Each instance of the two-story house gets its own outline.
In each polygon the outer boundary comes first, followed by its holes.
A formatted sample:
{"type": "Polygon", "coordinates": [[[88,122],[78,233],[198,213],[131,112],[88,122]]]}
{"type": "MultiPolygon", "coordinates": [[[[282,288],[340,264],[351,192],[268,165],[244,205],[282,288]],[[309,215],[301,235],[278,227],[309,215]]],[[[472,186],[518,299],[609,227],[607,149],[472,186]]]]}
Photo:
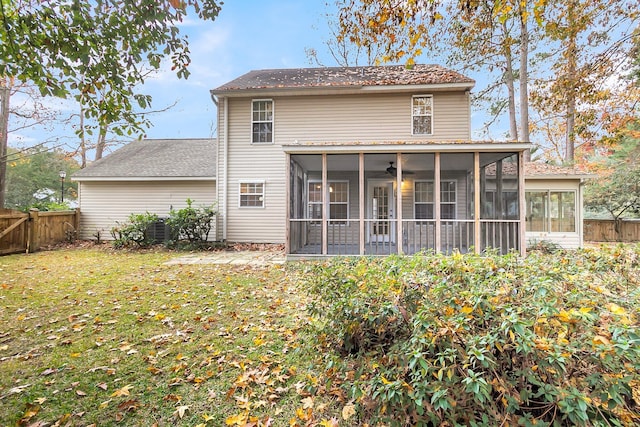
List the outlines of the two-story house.
{"type": "Polygon", "coordinates": [[[253,71],[211,91],[218,113],[218,139],[137,140],[72,176],[79,184],[81,238],[110,238],[109,230],[132,213],[151,212],[167,217],[170,209],[184,207],[187,197],[199,204],[216,204],[220,212],[215,233],[209,238],[231,242],[284,243],[289,256],[410,254],[423,250],[443,251],[523,250],[532,241],[547,240],[568,248],[582,245],[582,183],[588,176],[579,171],[537,163],[522,163],[526,143],[471,141],[470,91],[475,82],[460,74],[435,65],[419,65],[409,69],[399,66],[273,70],[253,71]]]}
{"type": "Polygon", "coordinates": [[[475,84],[472,79],[437,65],[417,65],[410,69],[400,66],[261,70],[250,72],[211,91],[218,109],[217,182],[220,238],[230,241],[284,243],[288,256],[409,254],[424,250],[449,251],[482,251],[488,248],[525,251],[525,198],[523,153],[529,147],[528,143],[471,141],[470,91],[475,84]]]}

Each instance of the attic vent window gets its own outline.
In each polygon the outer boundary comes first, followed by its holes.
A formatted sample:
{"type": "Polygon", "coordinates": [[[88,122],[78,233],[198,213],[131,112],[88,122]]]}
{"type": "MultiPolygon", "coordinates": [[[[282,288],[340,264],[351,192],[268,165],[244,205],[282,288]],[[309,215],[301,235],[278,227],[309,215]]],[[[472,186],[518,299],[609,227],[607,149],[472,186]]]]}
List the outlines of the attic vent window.
{"type": "Polygon", "coordinates": [[[273,143],[273,100],[252,100],[252,143],[273,143]]]}
{"type": "Polygon", "coordinates": [[[412,96],[412,135],[433,135],[433,97],[429,95],[412,96]]]}

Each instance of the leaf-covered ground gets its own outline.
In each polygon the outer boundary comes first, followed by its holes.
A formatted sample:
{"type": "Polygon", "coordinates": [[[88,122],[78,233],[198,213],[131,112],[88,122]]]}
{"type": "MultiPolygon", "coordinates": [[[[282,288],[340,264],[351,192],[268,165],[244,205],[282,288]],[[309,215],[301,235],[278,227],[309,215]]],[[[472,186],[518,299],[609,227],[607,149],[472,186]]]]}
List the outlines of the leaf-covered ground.
{"type": "Polygon", "coordinates": [[[259,268],[206,265],[163,265],[176,253],[114,251],[103,248],[61,250],[0,258],[0,425],[49,426],[157,425],[212,426],[228,425],[251,426],[314,425],[337,426],[343,414],[348,418],[351,408],[339,391],[326,389],[318,384],[311,357],[301,350],[300,328],[305,322],[305,301],[283,266],[259,268]]]}

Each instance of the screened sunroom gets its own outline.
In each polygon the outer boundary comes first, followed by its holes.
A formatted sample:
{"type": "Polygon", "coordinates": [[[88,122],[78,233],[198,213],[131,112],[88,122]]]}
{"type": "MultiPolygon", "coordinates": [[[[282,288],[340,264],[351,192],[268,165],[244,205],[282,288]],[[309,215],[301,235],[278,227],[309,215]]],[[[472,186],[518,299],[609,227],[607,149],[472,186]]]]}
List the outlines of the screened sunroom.
{"type": "Polygon", "coordinates": [[[450,144],[381,146],[309,145],[287,146],[287,182],[288,198],[286,251],[290,256],[372,255],[411,254],[426,251],[450,253],[494,250],[500,253],[516,250],[524,253],[524,185],[522,154],[527,145],[511,143],[483,143],[479,144],[450,144]],[[472,146],[477,151],[462,151],[472,146]]]}

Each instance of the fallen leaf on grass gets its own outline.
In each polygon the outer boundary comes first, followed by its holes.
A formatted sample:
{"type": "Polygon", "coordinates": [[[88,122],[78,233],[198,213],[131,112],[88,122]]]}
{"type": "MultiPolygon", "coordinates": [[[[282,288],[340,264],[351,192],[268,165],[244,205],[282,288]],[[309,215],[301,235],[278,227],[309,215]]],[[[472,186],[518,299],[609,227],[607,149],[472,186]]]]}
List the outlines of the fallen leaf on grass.
{"type": "Polygon", "coordinates": [[[345,421],[352,417],[355,413],[355,406],[351,404],[350,404],[343,406],[342,413],[342,417],[345,421]]]}
{"type": "Polygon", "coordinates": [[[134,412],[141,406],[140,402],[136,399],[131,399],[133,400],[128,400],[119,404],[118,407],[119,410],[125,412],[134,412]]]}
{"type": "Polygon", "coordinates": [[[25,412],[22,417],[17,424],[22,425],[26,423],[32,418],[36,415],[37,415],[40,410],[40,406],[27,403],[26,409],[25,412]]]}
{"type": "Polygon", "coordinates": [[[320,426],[323,427],[338,427],[339,425],[338,420],[335,418],[333,418],[329,420],[323,420],[320,422],[320,426]]]}
{"type": "Polygon", "coordinates": [[[87,395],[87,393],[81,390],[76,390],[76,395],[80,397],[88,396],[87,395]]]}
{"type": "Polygon", "coordinates": [[[117,390],[111,394],[111,397],[130,396],[130,391],[133,387],[134,386],[129,384],[117,390]]]}
{"type": "Polygon", "coordinates": [[[187,405],[183,405],[178,407],[177,408],[174,412],[174,417],[179,417],[177,418],[182,419],[184,416],[187,410],[189,410],[189,406],[187,405]]]}
{"type": "Polygon", "coordinates": [[[230,416],[226,418],[225,423],[228,426],[244,426],[246,423],[248,419],[248,412],[249,411],[230,416]]]}

